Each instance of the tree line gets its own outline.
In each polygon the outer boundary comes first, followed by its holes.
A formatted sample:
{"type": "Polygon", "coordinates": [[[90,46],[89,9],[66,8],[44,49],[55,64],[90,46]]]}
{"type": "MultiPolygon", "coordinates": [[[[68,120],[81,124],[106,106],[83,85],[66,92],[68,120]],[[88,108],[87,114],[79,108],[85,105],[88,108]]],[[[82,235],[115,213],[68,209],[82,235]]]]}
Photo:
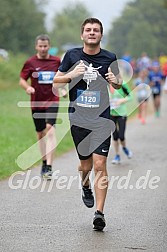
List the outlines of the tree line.
{"type": "Polygon", "coordinates": [[[108,48],[114,50],[120,57],[126,50],[135,57],[140,56],[141,52],[145,51],[152,57],[158,56],[162,52],[167,54],[167,48],[166,44],[167,40],[167,25],[166,27],[167,19],[167,0],[138,0],[128,3],[121,16],[113,23],[111,28],[108,34],[108,48]]]}
{"type": "Polygon", "coordinates": [[[27,54],[32,53],[34,46],[34,40],[37,35],[41,33],[45,33],[46,29],[44,25],[45,15],[40,9],[40,1],[36,2],[35,0],[21,0],[23,1],[17,0],[0,0],[0,9],[1,7],[0,16],[0,48],[3,48],[16,54],[22,52],[27,54]]]}
{"type": "MultiPolygon", "coordinates": [[[[37,35],[43,33],[47,33],[51,36],[52,45],[62,50],[67,47],[64,45],[77,45],[81,44],[80,37],[80,25],[85,18],[92,16],[92,15],[84,4],[80,2],[71,4],[69,6],[65,6],[53,19],[53,29],[48,32],[45,26],[45,21],[46,13],[44,12],[44,8],[49,0],[0,0],[1,11],[0,14],[0,47],[17,54],[20,53],[32,54],[34,50],[34,40],[37,35]]],[[[116,52],[119,57],[127,51],[135,57],[140,56],[142,51],[145,51],[152,57],[159,55],[162,51],[167,54],[166,40],[167,38],[167,0],[135,0],[127,4],[121,16],[114,21],[111,25],[108,34],[105,34],[106,45],[107,49],[116,52]]]]}

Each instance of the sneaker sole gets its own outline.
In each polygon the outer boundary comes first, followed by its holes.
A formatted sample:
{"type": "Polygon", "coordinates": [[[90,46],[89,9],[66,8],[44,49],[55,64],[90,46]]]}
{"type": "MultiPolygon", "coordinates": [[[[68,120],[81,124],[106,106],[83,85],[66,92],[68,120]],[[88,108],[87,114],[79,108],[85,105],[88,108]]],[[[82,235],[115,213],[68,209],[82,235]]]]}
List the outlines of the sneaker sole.
{"type": "Polygon", "coordinates": [[[100,218],[96,218],[93,222],[94,227],[92,228],[97,231],[102,231],[106,225],[104,221],[100,218]]]}
{"type": "Polygon", "coordinates": [[[41,176],[43,180],[44,179],[51,180],[52,178],[52,176],[46,175],[43,175],[41,176]]]}
{"type": "Polygon", "coordinates": [[[112,161],[112,164],[120,164],[122,162],[118,161],[112,161]]]}
{"type": "Polygon", "coordinates": [[[132,152],[128,157],[128,159],[131,159],[133,156],[132,152]]]}

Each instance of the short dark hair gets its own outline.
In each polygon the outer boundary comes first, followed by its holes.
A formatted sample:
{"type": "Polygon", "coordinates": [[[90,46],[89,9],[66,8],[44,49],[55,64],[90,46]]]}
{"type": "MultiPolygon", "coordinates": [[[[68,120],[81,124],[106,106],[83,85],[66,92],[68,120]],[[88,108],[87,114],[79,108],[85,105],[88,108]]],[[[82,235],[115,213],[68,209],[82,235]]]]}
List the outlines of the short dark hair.
{"type": "Polygon", "coordinates": [[[88,23],[92,23],[90,24],[96,23],[100,25],[100,30],[102,35],[103,33],[103,26],[100,20],[96,18],[89,18],[85,19],[83,23],[81,25],[81,35],[83,33],[85,25],[88,23]]]}
{"type": "Polygon", "coordinates": [[[38,40],[43,40],[41,41],[47,40],[49,43],[50,45],[50,39],[48,35],[46,34],[41,34],[37,36],[35,40],[35,44],[37,44],[38,40]]]}

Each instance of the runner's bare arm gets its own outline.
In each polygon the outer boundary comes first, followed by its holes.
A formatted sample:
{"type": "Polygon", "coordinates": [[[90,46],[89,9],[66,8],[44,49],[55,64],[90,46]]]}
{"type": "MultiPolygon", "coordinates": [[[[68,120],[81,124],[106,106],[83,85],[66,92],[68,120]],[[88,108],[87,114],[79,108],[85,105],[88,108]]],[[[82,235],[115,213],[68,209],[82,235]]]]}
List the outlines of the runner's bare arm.
{"type": "Polygon", "coordinates": [[[19,83],[22,88],[26,91],[26,93],[30,95],[31,94],[35,93],[35,89],[31,86],[30,85],[25,79],[21,78],[20,79],[19,83]]]}
{"type": "Polygon", "coordinates": [[[53,86],[56,88],[61,88],[65,86],[65,85],[71,81],[71,76],[69,76],[68,72],[67,74],[61,73],[63,72],[58,71],[55,76],[53,80],[53,86]]]}
{"type": "Polygon", "coordinates": [[[71,71],[67,73],[65,73],[58,71],[55,76],[53,80],[53,85],[55,88],[59,88],[63,87],[68,83],[74,78],[80,76],[78,75],[84,74],[85,70],[85,63],[84,65],[83,61],[79,61],[81,62],[71,71]]]}

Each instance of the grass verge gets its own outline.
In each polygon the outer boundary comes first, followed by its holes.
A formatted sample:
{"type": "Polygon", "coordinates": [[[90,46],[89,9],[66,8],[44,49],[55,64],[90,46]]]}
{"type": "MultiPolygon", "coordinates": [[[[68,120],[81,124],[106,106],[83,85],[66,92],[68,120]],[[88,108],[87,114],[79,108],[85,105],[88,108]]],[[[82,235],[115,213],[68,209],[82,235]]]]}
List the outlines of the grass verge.
{"type": "MultiPolygon", "coordinates": [[[[2,89],[1,90],[1,110],[0,123],[1,127],[0,136],[0,179],[3,179],[11,175],[12,173],[21,169],[16,162],[18,156],[36,142],[36,133],[35,131],[30,108],[21,108],[16,105],[20,101],[29,101],[29,97],[25,93],[20,87],[14,87],[12,88],[10,84],[6,85],[11,87],[2,89]]],[[[55,151],[55,156],[59,156],[73,148],[73,144],[70,133],[69,131],[57,147],[55,151]]],[[[60,128],[61,131],[65,130],[66,125],[62,124],[60,128]]],[[[60,108],[60,112],[64,111],[66,108],[60,108]]],[[[59,131],[56,130],[56,135],[60,135],[59,131]]],[[[33,165],[38,165],[38,161],[37,163],[33,165]]]]}

